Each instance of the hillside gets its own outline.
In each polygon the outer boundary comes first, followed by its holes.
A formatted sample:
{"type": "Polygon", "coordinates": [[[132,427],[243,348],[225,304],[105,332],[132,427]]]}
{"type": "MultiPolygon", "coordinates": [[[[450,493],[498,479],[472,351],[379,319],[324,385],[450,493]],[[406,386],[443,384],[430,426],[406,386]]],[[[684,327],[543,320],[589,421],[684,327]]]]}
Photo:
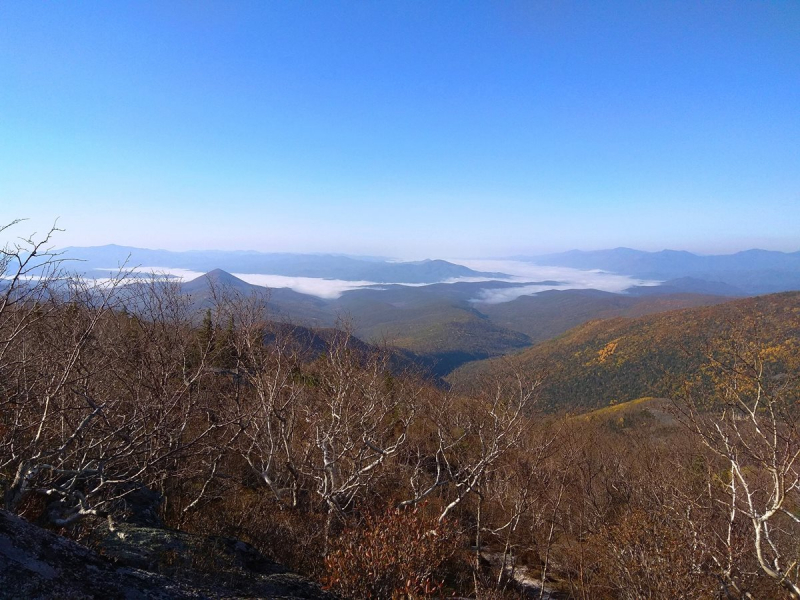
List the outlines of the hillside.
{"type": "MultiPolygon", "coordinates": [[[[549,375],[544,391],[543,403],[551,410],[582,411],[628,401],[645,396],[668,397],[676,393],[682,385],[703,363],[706,344],[711,340],[724,338],[730,330],[737,328],[753,329],[757,323],[760,340],[771,346],[782,346],[796,353],[800,329],[800,292],[788,292],[779,294],[736,300],[713,306],[685,309],[635,318],[618,318],[591,321],[570,330],[561,336],[514,355],[513,364],[525,371],[547,371],[549,375]]],[[[490,360],[463,366],[447,378],[456,388],[467,388],[500,365],[490,360]]]]}
{"type": "Polygon", "coordinates": [[[316,327],[328,327],[335,324],[335,315],[325,301],[317,297],[296,292],[288,288],[269,289],[248,283],[220,269],[216,269],[182,284],[181,291],[190,297],[193,308],[198,311],[203,311],[213,305],[215,294],[232,292],[245,297],[254,294],[263,297],[271,313],[276,320],[316,327]]]}
{"type": "MultiPolygon", "coordinates": [[[[488,597],[478,586],[490,581],[493,597],[543,596],[609,599],[652,596],[648,590],[692,590],[698,598],[719,595],[719,558],[737,552],[736,578],[758,598],[776,598],[785,578],[757,572],[763,548],[752,544],[751,514],[777,514],[769,553],[794,557],[799,530],[793,512],[799,504],[797,402],[800,397],[800,293],[794,292],[642,316],[592,320],[506,360],[527,372],[510,380],[493,371],[499,359],[475,365],[473,379],[483,380],[468,393],[443,389],[401,365],[404,355],[376,354],[376,348],[328,327],[307,328],[276,320],[265,304],[270,292],[219,270],[179,287],[163,280],[98,287],[67,296],[63,280],[11,280],[10,302],[0,304],[0,333],[8,342],[0,357],[0,449],[6,511],[0,516],[0,596],[113,597],[124,595],[211,597],[320,597],[318,582],[341,598],[445,597],[488,597]],[[757,350],[767,369],[699,369],[697,404],[672,404],[670,396],[696,373],[710,347],[729,366],[721,351],[757,350]],[[97,553],[57,537],[55,531],[88,543],[97,553]],[[49,302],[17,302],[15,290],[49,302]],[[507,576],[523,589],[497,589],[507,576]],[[514,547],[515,573],[507,572],[509,549],[514,547]],[[775,513],[773,499],[783,497],[785,512],[775,513]],[[50,528],[50,533],[29,526],[20,517],[50,528]],[[722,485],[733,473],[742,486],[722,485]]],[[[492,321],[472,299],[468,284],[415,291],[399,287],[382,296],[377,289],[342,294],[343,302],[375,329],[392,327],[397,344],[424,349],[435,368],[531,341],[492,321]]],[[[670,306],[667,298],[581,294],[549,294],[520,305],[531,320],[567,326],[565,315],[622,314],[670,306]]]]}
{"type": "Polygon", "coordinates": [[[531,345],[530,339],[526,335],[497,326],[474,309],[457,307],[448,305],[428,306],[425,311],[418,311],[413,318],[409,313],[403,322],[381,327],[387,342],[392,345],[427,357],[432,362],[432,372],[438,376],[443,376],[464,363],[500,355],[531,345]]]}
{"type": "Polygon", "coordinates": [[[569,419],[569,423],[589,423],[617,431],[631,430],[640,432],[645,431],[651,436],[663,433],[669,429],[677,427],[681,424],[676,415],[675,406],[670,400],[662,398],[643,397],[621,403],[613,404],[574,416],[569,419]]]}
{"type": "MultiPolygon", "coordinates": [[[[310,310],[318,309],[321,318],[305,320],[303,326],[285,316],[286,302],[296,311],[298,299],[306,304],[312,297],[286,289],[270,290],[250,284],[219,269],[181,285],[182,293],[189,295],[198,321],[208,308],[213,307],[215,293],[221,296],[232,293],[244,298],[251,295],[260,295],[268,309],[267,315],[271,318],[264,334],[264,341],[269,345],[277,339],[291,339],[298,350],[310,361],[329,351],[333,345],[339,342],[344,334],[341,330],[327,324],[334,322],[333,316],[318,305],[310,310]]],[[[431,357],[417,354],[409,348],[399,347],[385,347],[367,343],[355,336],[349,336],[348,346],[363,356],[387,352],[388,366],[394,373],[420,372],[437,376],[441,373],[434,368],[436,363],[431,357]]],[[[224,331],[219,331],[220,336],[224,337],[224,331]]]]}
{"type": "Polygon", "coordinates": [[[491,319],[496,325],[526,334],[534,344],[550,339],[590,320],[618,317],[637,317],[672,310],[717,304],[730,300],[724,297],[704,294],[691,294],[687,293],[652,296],[637,296],[617,294],[595,290],[543,291],[535,296],[523,296],[512,301],[498,304],[477,304],[476,308],[491,319]]]}

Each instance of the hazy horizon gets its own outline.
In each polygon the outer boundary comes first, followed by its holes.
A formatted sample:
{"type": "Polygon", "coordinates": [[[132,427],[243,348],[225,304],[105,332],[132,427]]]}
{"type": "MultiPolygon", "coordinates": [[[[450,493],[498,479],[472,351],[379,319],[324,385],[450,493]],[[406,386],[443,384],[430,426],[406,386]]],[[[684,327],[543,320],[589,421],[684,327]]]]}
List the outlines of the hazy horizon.
{"type": "MultiPolygon", "coordinates": [[[[774,251],[789,254],[800,252],[800,245],[786,250],[752,246],[738,248],[730,251],[714,252],[700,252],[678,247],[667,247],[651,250],[620,245],[594,248],[571,247],[549,251],[509,254],[463,255],[459,256],[450,254],[434,255],[404,255],[385,256],[362,253],[352,253],[333,250],[308,251],[308,252],[285,250],[260,250],[252,248],[231,248],[209,247],[205,248],[191,247],[183,249],[176,249],[164,247],[148,247],[143,245],[110,243],[105,244],[89,245],[68,245],[56,243],[52,246],[56,252],[70,248],[97,248],[112,246],[152,251],[160,251],[181,253],[202,252],[232,252],[268,254],[288,254],[330,256],[340,256],[368,260],[380,260],[402,262],[411,262],[429,260],[443,260],[460,264],[460,261],[492,261],[513,260],[528,256],[532,257],[573,251],[588,252],[623,249],[652,253],[665,252],[688,252],[701,256],[719,256],[736,254],[756,250],[774,251]]],[[[63,233],[57,231],[54,242],[58,242],[63,233]]],[[[43,232],[33,232],[34,238],[43,232]]]]}

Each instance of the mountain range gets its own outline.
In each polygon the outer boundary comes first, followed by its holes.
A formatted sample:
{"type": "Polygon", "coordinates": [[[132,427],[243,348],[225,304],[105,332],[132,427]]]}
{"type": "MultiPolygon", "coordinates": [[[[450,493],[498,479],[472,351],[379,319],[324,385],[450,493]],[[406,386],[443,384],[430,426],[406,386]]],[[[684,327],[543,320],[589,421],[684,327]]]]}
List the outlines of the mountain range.
{"type": "MultiPolygon", "coordinates": [[[[204,273],[219,268],[227,272],[330,279],[387,284],[429,284],[462,278],[506,280],[515,279],[506,273],[478,271],[457,263],[436,259],[417,261],[401,261],[380,257],[368,257],[327,254],[266,253],[251,251],[191,251],[179,252],[112,245],[96,247],[73,247],[62,249],[63,257],[74,259],[71,268],[96,276],[99,270],[115,269],[121,265],[182,269],[204,273]]],[[[668,250],[649,252],[625,248],[591,251],[572,250],[567,252],[535,256],[517,256],[512,259],[534,265],[585,270],[598,270],[662,283],[654,289],[632,288],[629,294],[689,292],[731,296],[744,296],[800,289],[800,252],[788,253],[755,249],[724,255],[699,255],[684,251],[668,250]]]]}
{"type": "Polygon", "coordinates": [[[229,272],[329,279],[383,283],[426,284],[454,278],[471,277],[508,277],[504,274],[480,272],[443,260],[401,261],[372,257],[355,257],[331,254],[264,253],[251,251],[194,251],[178,252],[111,245],[96,247],[70,247],[62,250],[64,257],[74,259],[73,267],[89,274],[93,271],[114,269],[123,265],[129,267],[144,266],[156,268],[173,268],[204,272],[221,269],[229,272]]]}
{"type": "Polygon", "coordinates": [[[724,255],[699,255],[684,251],[665,250],[658,252],[648,252],[625,248],[617,248],[612,250],[589,251],[576,250],[555,254],[516,258],[540,265],[559,266],[580,269],[597,269],[646,279],[667,280],[690,277],[696,280],[726,284],[741,295],[753,295],[800,289],[800,252],[788,253],[755,249],[724,255]]]}

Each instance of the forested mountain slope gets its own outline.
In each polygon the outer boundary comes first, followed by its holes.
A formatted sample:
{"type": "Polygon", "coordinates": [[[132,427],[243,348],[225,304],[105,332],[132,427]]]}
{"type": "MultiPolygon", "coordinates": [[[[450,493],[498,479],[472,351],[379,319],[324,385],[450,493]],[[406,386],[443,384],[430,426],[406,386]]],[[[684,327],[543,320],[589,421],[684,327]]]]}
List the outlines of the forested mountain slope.
{"type": "Polygon", "coordinates": [[[640,296],[617,294],[596,290],[553,290],[539,293],[535,296],[523,296],[509,302],[496,304],[480,304],[475,307],[491,319],[496,325],[526,334],[535,343],[550,339],[590,320],[618,317],[636,317],[679,309],[711,305],[729,301],[727,297],[704,294],[680,293],[666,295],[640,296]]]}
{"type": "MultiPolygon", "coordinates": [[[[542,400],[552,410],[582,411],[647,396],[666,397],[675,395],[704,362],[708,347],[742,331],[758,338],[768,347],[781,347],[800,354],[800,292],[788,292],[733,301],[713,306],[678,310],[636,318],[618,318],[590,321],[569,331],[563,335],[508,358],[518,369],[527,372],[548,372],[542,400]]],[[[496,359],[464,365],[447,378],[456,388],[467,388],[501,366],[496,359]]]]}

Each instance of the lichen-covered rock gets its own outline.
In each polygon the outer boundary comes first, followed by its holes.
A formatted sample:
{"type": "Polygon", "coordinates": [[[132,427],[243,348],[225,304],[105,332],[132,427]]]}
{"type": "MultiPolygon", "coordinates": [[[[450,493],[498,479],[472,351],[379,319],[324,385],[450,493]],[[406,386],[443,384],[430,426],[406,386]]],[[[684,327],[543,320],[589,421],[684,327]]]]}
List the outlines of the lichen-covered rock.
{"type": "Polygon", "coordinates": [[[192,535],[173,531],[125,524],[101,534],[97,552],[25,521],[0,509],[0,599],[36,598],[41,599],[70,598],[82,599],[97,598],[134,600],[146,599],[233,598],[285,598],[326,599],[331,597],[315,583],[292,573],[265,558],[247,544],[227,538],[192,535]]]}
{"type": "Polygon", "coordinates": [[[127,567],[116,566],[79,544],[29,523],[5,511],[0,511],[0,598],[7,599],[31,598],[42,599],[66,598],[77,599],[101,598],[133,600],[140,599],[162,599],[203,598],[203,594],[188,588],[161,575],[127,567]]]}
{"type": "Polygon", "coordinates": [[[176,580],[207,589],[218,595],[249,597],[272,597],[281,596],[310,599],[328,597],[317,584],[290,572],[283,566],[266,558],[250,545],[232,538],[192,534],[163,528],[143,527],[121,522],[112,529],[104,527],[96,532],[94,539],[99,551],[118,564],[161,574],[176,580]]]}

